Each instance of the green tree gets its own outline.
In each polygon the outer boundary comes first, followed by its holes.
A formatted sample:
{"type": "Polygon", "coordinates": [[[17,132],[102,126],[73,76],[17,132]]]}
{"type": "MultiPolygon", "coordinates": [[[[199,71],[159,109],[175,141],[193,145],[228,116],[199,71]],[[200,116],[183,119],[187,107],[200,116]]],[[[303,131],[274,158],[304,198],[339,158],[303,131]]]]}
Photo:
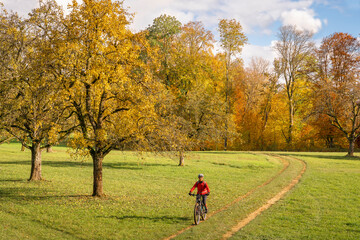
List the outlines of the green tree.
{"type": "MultiPolygon", "coordinates": [[[[206,30],[201,22],[188,22],[182,29],[175,41],[174,46],[175,50],[172,58],[171,77],[172,90],[176,100],[173,104],[175,105],[174,114],[183,120],[180,129],[187,138],[187,140],[182,148],[190,150],[195,149],[204,148],[206,142],[219,138],[219,128],[222,119],[221,108],[221,92],[214,87],[217,83],[219,77],[214,70],[213,65],[217,60],[212,53],[213,45],[215,41],[213,35],[210,31],[206,30]]],[[[184,164],[184,157],[183,151],[180,151],[180,167],[184,164]]]]}
{"type": "Polygon", "coordinates": [[[171,140],[167,150],[175,151],[179,153],[179,166],[184,166],[185,151],[203,147],[206,140],[213,139],[218,132],[216,128],[219,124],[218,104],[219,94],[214,88],[217,78],[214,73],[213,64],[216,60],[212,52],[214,42],[214,38],[211,32],[205,29],[201,22],[190,22],[183,26],[173,17],[163,15],[154,20],[153,25],[148,28],[148,38],[157,53],[158,60],[161,64],[160,69],[154,68],[153,71],[160,81],[166,84],[168,91],[166,110],[167,114],[161,114],[163,121],[167,122],[168,131],[164,131],[170,135],[166,138],[171,140]]]}
{"type": "Polygon", "coordinates": [[[175,17],[164,14],[154,19],[152,25],[148,27],[147,32],[148,30],[148,37],[149,41],[152,46],[156,46],[158,49],[158,58],[160,59],[161,67],[158,72],[158,76],[165,84],[170,85],[170,77],[169,62],[172,54],[173,48],[173,42],[176,35],[180,33],[182,24],[175,17]]]}

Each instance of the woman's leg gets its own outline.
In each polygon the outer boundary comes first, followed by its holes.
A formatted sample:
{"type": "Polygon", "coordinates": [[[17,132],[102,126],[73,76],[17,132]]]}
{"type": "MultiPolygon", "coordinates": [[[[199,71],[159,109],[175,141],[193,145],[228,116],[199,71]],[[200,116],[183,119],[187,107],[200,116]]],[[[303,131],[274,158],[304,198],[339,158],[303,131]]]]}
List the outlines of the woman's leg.
{"type": "Polygon", "coordinates": [[[206,201],[208,196],[207,195],[203,195],[202,197],[203,199],[202,198],[203,201],[203,205],[205,206],[205,210],[207,214],[207,205],[206,201]]]}

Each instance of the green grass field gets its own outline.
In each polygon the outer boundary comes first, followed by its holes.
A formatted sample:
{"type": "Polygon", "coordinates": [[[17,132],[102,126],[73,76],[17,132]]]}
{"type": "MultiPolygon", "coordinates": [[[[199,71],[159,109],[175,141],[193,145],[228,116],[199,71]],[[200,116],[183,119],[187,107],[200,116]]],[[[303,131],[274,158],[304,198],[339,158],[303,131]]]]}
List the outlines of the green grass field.
{"type": "Polygon", "coordinates": [[[20,152],[20,144],[2,144],[0,151],[0,239],[161,239],[167,237],[192,224],[192,212],[195,199],[186,195],[194,183],[199,172],[204,173],[211,190],[209,205],[210,214],[272,178],[276,177],[268,184],[255,190],[250,195],[226,209],[210,217],[207,221],[180,234],[174,239],[218,239],[240,220],[259,207],[283,188],[300,172],[302,165],[290,156],[304,159],[309,167],[300,183],[281,200],[244,228],[235,234],[231,239],[360,239],[359,199],[360,173],[360,160],[343,158],[344,153],[286,153],[291,157],[283,157],[291,164],[278,176],[283,167],[282,161],[277,157],[262,153],[214,152],[198,152],[187,154],[186,167],[177,167],[177,160],[171,160],[170,156],[140,155],[130,152],[112,152],[104,161],[104,190],[107,196],[102,199],[88,197],[92,189],[92,168],[91,161],[79,162],[71,160],[65,148],[55,147],[53,153],[43,153],[43,161],[42,174],[46,181],[30,183],[26,180],[30,172],[30,152],[20,152]]]}
{"type": "Polygon", "coordinates": [[[271,208],[262,215],[236,234],[232,239],[345,239],[360,239],[360,160],[352,158],[345,158],[343,153],[292,153],[291,155],[304,159],[307,162],[308,168],[300,184],[287,197],[271,208]]]}

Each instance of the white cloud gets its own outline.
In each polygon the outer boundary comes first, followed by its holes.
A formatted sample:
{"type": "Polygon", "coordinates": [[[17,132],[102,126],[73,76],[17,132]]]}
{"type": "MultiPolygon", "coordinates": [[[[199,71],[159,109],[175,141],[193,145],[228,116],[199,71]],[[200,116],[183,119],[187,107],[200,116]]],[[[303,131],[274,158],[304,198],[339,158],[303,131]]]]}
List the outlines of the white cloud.
{"type": "MultiPolygon", "coordinates": [[[[305,29],[315,32],[319,31],[322,25],[322,21],[316,17],[315,13],[311,8],[314,2],[320,3],[327,0],[246,0],[152,0],[124,0],[125,7],[129,7],[129,12],[135,13],[134,21],[131,28],[135,30],[143,29],[152,23],[153,19],[164,13],[174,16],[183,23],[196,20],[201,21],[205,24],[205,27],[211,30],[216,34],[216,30],[219,19],[224,18],[236,18],[242,25],[246,34],[250,34],[256,31],[261,34],[268,35],[273,34],[272,29],[272,24],[279,21],[285,24],[290,24],[295,25],[300,29],[305,29]]],[[[270,61],[274,59],[275,55],[271,46],[260,46],[251,44],[244,47],[242,56],[243,56],[245,63],[249,63],[251,58],[260,56],[270,61]]],[[[17,11],[21,14],[25,14],[33,8],[37,6],[37,0],[1,0],[7,8],[17,11]]],[[[67,10],[67,4],[71,3],[71,0],[56,0],[67,10]]],[[[325,26],[327,21],[325,18],[323,22],[325,26]]],[[[217,45],[216,50],[220,49],[217,45]]]]}
{"type": "Polygon", "coordinates": [[[244,61],[245,66],[248,66],[251,61],[251,59],[255,57],[259,57],[263,58],[271,63],[272,63],[276,56],[276,54],[272,46],[274,44],[273,43],[269,46],[265,46],[251,45],[251,44],[244,46],[242,53],[242,57],[244,61]]]}
{"type": "MultiPolygon", "coordinates": [[[[152,1],[146,0],[125,0],[124,5],[129,8],[129,11],[136,14],[132,26],[133,30],[138,30],[146,28],[151,23],[153,19],[160,15],[165,13],[173,15],[178,18],[181,22],[185,23],[192,20],[202,20],[208,29],[216,30],[218,20],[222,18],[234,18],[240,21],[243,26],[245,32],[248,34],[253,32],[255,28],[262,33],[270,33],[269,27],[275,22],[280,20],[285,24],[295,24],[302,28],[317,31],[321,28],[321,20],[315,18],[311,6],[316,0],[252,0],[250,1],[244,0],[156,0],[152,1]]],[[[7,8],[19,12],[22,16],[38,5],[38,0],[2,0],[7,8]]],[[[57,2],[63,6],[66,11],[68,5],[72,0],[57,0],[57,2]]]]}
{"type": "Polygon", "coordinates": [[[26,0],[28,1],[22,0],[1,0],[1,1],[4,5],[6,9],[18,12],[18,14],[22,16],[27,15],[30,11],[32,9],[38,6],[38,1],[34,0],[26,0]]]}
{"type": "Polygon", "coordinates": [[[322,23],[321,19],[315,18],[315,14],[313,10],[307,9],[302,10],[292,9],[293,10],[283,12],[281,15],[281,19],[283,24],[286,25],[292,25],[296,26],[297,29],[302,30],[306,30],[311,32],[314,33],[318,32],[321,29],[322,23]]]}
{"type": "Polygon", "coordinates": [[[190,12],[193,17],[191,20],[199,20],[204,22],[209,29],[215,30],[219,19],[222,18],[234,18],[240,21],[246,33],[251,33],[254,27],[258,27],[263,31],[267,32],[270,25],[279,20],[281,20],[282,13],[294,9],[309,9],[314,0],[266,0],[253,0],[249,1],[243,0],[230,0],[226,1],[220,0],[158,0],[149,2],[149,0],[125,0],[125,5],[129,6],[131,11],[136,13],[135,20],[133,25],[135,29],[141,29],[146,27],[151,24],[153,19],[166,11],[171,13],[180,20],[186,21],[188,19],[183,16],[184,12],[188,17],[190,12]]]}
{"type": "MultiPolygon", "coordinates": [[[[37,0],[0,0],[4,5],[6,9],[11,10],[18,13],[21,16],[25,16],[33,9],[39,6],[39,1],[37,0]]],[[[62,6],[65,11],[67,10],[67,5],[71,3],[73,1],[71,0],[57,0],[57,3],[62,6]]],[[[81,2],[81,1],[82,0],[78,1],[81,2]]]]}

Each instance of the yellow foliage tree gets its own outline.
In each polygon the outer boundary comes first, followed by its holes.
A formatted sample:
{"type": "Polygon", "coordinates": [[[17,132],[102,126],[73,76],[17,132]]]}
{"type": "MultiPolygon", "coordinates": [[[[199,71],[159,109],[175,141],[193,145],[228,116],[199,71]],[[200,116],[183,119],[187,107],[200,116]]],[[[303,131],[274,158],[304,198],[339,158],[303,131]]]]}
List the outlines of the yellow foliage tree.
{"type": "Polygon", "coordinates": [[[31,150],[31,172],[29,180],[41,180],[41,152],[43,148],[46,148],[58,142],[59,138],[66,135],[65,125],[63,125],[66,109],[63,108],[64,104],[61,86],[55,81],[56,77],[51,73],[51,66],[54,55],[56,42],[59,37],[53,34],[58,32],[58,28],[62,18],[62,11],[55,1],[50,0],[48,1],[40,1],[40,7],[31,11],[29,19],[22,19],[16,14],[8,14],[3,11],[1,15],[0,48],[3,55],[1,58],[1,68],[0,95],[1,128],[6,130],[10,134],[22,142],[23,146],[31,150]]]}
{"type": "Polygon", "coordinates": [[[149,48],[143,34],[133,34],[128,28],[132,16],[126,11],[121,2],[106,0],[85,0],[80,4],[75,0],[70,7],[70,13],[64,22],[65,29],[64,40],[58,63],[58,78],[66,92],[65,97],[76,118],[77,131],[71,143],[72,147],[79,147],[86,150],[91,155],[93,162],[93,196],[103,196],[102,169],[103,158],[114,148],[119,148],[127,144],[133,144],[133,148],[138,147],[156,130],[152,122],[156,115],[154,110],[155,98],[162,90],[161,85],[152,79],[147,66],[141,57],[149,48]]]}
{"type": "Polygon", "coordinates": [[[225,109],[224,136],[224,150],[226,151],[228,147],[228,139],[229,121],[232,121],[232,101],[231,97],[232,93],[232,78],[234,70],[240,67],[239,64],[240,60],[239,56],[245,43],[247,42],[247,38],[243,32],[242,26],[239,22],[234,19],[221,19],[219,23],[218,28],[220,35],[220,42],[223,52],[223,58],[225,69],[225,82],[224,86],[225,104],[225,109]]]}

